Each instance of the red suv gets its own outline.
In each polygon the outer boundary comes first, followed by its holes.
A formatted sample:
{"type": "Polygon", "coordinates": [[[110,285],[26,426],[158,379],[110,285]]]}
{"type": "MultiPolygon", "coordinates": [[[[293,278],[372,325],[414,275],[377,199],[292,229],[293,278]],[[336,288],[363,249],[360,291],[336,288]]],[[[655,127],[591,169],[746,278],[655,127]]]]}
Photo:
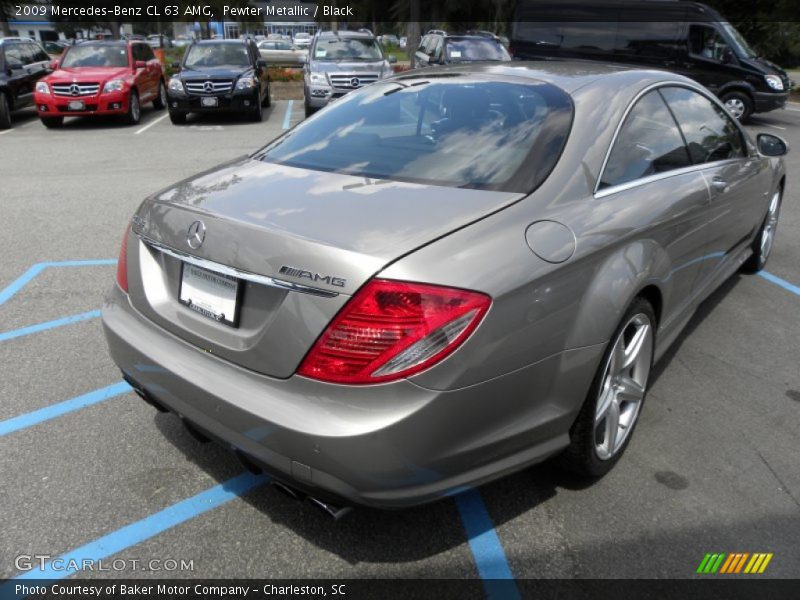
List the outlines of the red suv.
{"type": "Polygon", "coordinates": [[[49,128],[62,126],[64,116],[83,116],[116,114],[124,115],[128,123],[135,124],[140,120],[142,103],[152,102],[156,110],[165,108],[167,100],[162,66],[149,45],[139,41],[89,41],[69,46],[58,60],[58,68],[51,74],[38,81],[35,88],[34,101],[43,124],[49,128]]]}

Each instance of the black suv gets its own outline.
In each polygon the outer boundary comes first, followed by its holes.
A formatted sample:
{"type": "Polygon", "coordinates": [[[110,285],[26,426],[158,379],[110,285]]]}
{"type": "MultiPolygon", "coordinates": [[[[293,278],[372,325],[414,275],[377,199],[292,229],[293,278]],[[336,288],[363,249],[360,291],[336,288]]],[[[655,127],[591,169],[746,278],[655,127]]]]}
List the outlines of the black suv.
{"type": "Polygon", "coordinates": [[[11,127],[11,112],[33,104],[33,93],[37,81],[50,72],[49,66],[51,59],[39,43],[29,39],[21,38],[2,38],[0,42],[0,129],[7,129],[11,127]]]}
{"type": "Polygon", "coordinates": [[[482,34],[448,34],[439,30],[434,30],[428,32],[422,39],[415,55],[417,67],[483,61],[510,61],[511,57],[497,36],[482,34]]]}
{"type": "Polygon", "coordinates": [[[188,46],[182,62],[172,65],[178,72],[170,80],[168,86],[168,104],[170,119],[175,124],[184,124],[188,113],[229,111],[246,114],[252,121],[262,121],[262,107],[270,107],[270,90],[266,64],[261,58],[255,41],[251,39],[233,40],[205,40],[195,42],[188,46]]]}

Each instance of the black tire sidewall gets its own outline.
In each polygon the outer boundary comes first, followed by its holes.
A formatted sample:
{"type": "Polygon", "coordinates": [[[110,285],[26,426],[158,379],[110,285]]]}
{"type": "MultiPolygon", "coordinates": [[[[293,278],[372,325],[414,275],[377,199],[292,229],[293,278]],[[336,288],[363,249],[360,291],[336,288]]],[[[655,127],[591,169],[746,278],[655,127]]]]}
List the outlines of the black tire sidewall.
{"type": "Polygon", "coordinates": [[[0,92],[0,129],[9,129],[12,123],[11,116],[11,110],[9,101],[7,96],[5,92],[0,92]]]}
{"type": "Polygon", "coordinates": [[[737,120],[741,123],[746,121],[753,114],[754,106],[752,99],[745,93],[737,91],[734,91],[723,94],[720,99],[723,104],[728,100],[732,98],[738,98],[745,104],[745,113],[737,120]]]}
{"type": "Polygon", "coordinates": [[[135,90],[131,90],[130,94],[128,111],[127,118],[128,124],[135,125],[139,123],[141,119],[141,105],[140,100],[138,94],[135,90]],[[138,117],[134,118],[133,104],[133,100],[135,96],[139,107],[138,113],[138,117]]]}

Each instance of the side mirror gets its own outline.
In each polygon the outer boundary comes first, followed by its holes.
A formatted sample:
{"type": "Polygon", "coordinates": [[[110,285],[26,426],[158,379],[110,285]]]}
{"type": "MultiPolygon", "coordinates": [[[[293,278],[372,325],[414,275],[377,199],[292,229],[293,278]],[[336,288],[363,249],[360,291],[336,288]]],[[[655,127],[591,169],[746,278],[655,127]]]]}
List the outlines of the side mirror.
{"type": "Polygon", "coordinates": [[[734,60],[734,56],[732,51],[730,48],[726,48],[722,53],[721,58],[721,62],[724,64],[731,64],[734,60]]]}
{"type": "Polygon", "coordinates": [[[395,55],[393,54],[389,54],[388,56],[387,54],[387,59],[390,64],[395,64],[397,63],[397,59],[395,55]]]}
{"type": "Polygon", "coordinates": [[[762,155],[770,157],[778,157],[786,155],[789,149],[787,143],[781,138],[775,135],[764,133],[762,133],[757,136],[757,146],[758,150],[762,155]]]}
{"type": "Polygon", "coordinates": [[[171,65],[173,72],[175,72],[176,73],[181,71],[181,63],[179,62],[173,62],[171,65]]]}
{"type": "Polygon", "coordinates": [[[147,64],[146,61],[137,60],[136,62],[135,60],[135,69],[142,69],[146,68],[147,64]]]}
{"type": "Polygon", "coordinates": [[[57,59],[53,59],[49,64],[49,68],[52,70],[57,70],[59,67],[59,62],[57,59]]]}
{"type": "Polygon", "coordinates": [[[263,69],[267,68],[267,64],[266,60],[262,59],[258,59],[256,63],[257,68],[262,69],[263,69]]]}

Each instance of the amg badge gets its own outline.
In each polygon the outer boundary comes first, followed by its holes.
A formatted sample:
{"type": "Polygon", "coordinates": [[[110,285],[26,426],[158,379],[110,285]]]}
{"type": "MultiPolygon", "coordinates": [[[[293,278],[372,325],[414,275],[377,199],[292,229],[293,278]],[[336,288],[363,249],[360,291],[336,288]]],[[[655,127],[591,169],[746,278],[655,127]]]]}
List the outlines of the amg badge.
{"type": "Polygon", "coordinates": [[[314,282],[319,282],[338,287],[344,287],[346,283],[346,279],[316,273],[290,266],[285,266],[285,265],[280,268],[279,272],[290,277],[301,279],[308,279],[314,282]]]}

